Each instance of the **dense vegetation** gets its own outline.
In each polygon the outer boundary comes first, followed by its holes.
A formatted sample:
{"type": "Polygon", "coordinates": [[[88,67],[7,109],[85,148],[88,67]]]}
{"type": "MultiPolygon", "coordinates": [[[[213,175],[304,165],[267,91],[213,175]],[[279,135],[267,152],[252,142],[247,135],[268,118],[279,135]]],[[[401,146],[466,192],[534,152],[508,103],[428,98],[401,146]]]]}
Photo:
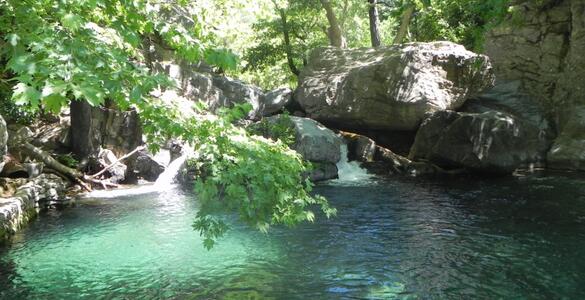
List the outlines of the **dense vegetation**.
{"type": "Polygon", "coordinates": [[[222,71],[266,87],[294,85],[310,50],[320,46],[357,47],[388,45],[396,42],[446,39],[461,43],[472,49],[481,50],[483,31],[507,13],[507,0],[449,0],[445,1],[415,0],[330,0],[201,1],[167,0],[5,0],[0,3],[0,46],[2,115],[8,115],[17,121],[29,121],[38,113],[58,113],[74,101],[85,101],[95,107],[111,101],[120,109],[136,108],[141,115],[151,148],[155,150],[169,138],[179,138],[191,144],[204,159],[192,161],[201,172],[195,187],[203,204],[194,226],[206,239],[207,247],[227,229],[221,220],[213,217],[218,210],[237,212],[242,220],[264,231],[272,224],[292,225],[315,218],[309,207],[316,204],[328,217],[336,212],[323,197],[311,195],[311,184],[303,175],[307,170],[307,164],[284,143],[252,135],[233,123],[245,115],[245,108],[238,107],[217,117],[198,104],[196,118],[183,116],[169,103],[152,96],[154,90],[172,87],[173,82],[164,75],[153,73],[144,62],[144,40],[153,37],[160,38],[176,52],[178,58],[193,62],[204,60],[222,71]],[[183,16],[177,16],[174,7],[182,7],[183,16]]]}

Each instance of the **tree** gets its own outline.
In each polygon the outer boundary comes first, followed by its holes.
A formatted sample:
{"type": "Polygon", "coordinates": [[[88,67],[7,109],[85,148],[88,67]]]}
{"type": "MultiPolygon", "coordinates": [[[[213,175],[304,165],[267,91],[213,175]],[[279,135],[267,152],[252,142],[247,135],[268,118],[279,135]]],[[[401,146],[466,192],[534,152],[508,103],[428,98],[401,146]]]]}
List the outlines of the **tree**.
{"type": "Polygon", "coordinates": [[[322,6],[326,13],[326,15],[329,25],[327,29],[327,35],[329,39],[330,45],[336,47],[345,48],[347,47],[347,43],[332,5],[329,0],[320,0],[322,6]]]}
{"type": "Polygon", "coordinates": [[[381,41],[379,29],[379,18],[377,6],[377,0],[368,0],[369,4],[369,19],[370,35],[372,47],[378,47],[381,45],[381,41]]]}
{"type": "MultiPolygon", "coordinates": [[[[235,67],[234,60],[224,51],[205,45],[196,28],[187,28],[180,22],[169,22],[165,17],[171,13],[165,9],[181,4],[170,1],[159,6],[159,1],[143,0],[128,1],[122,0],[69,1],[47,0],[5,0],[0,3],[0,35],[2,39],[0,58],[9,74],[3,74],[2,78],[8,77],[13,84],[12,99],[16,104],[34,109],[42,108],[56,113],[71,103],[84,103],[98,107],[108,100],[121,110],[134,109],[140,113],[146,135],[152,150],[157,150],[161,143],[172,137],[181,139],[195,148],[201,159],[190,162],[198,164],[200,174],[194,187],[202,204],[194,226],[205,238],[205,247],[210,247],[215,239],[226,231],[221,219],[212,215],[219,210],[237,212],[243,221],[264,231],[271,224],[283,224],[291,226],[299,222],[314,220],[310,205],[317,205],[328,217],[335,212],[323,197],[310,195],[312,185],[302,174],[307,171],[307,166],[300,156],[280,142],[253,136],[233,124],[235,120],[245,115],[245,109],[236,108],[220,117],[213,116],[200,105],[196,107],[199,118],[187,117],[169,102],[151,96],[152,90],[173,87],[173,83],[166,75],[152,73],[143,61],[142,38],[157,34],[182,59],[193,62],[204,59],[222,68],[235,67]],[[280,175],[267,177],[265,168],[280,175]]],[[[79,177],[75,170],[63,169],[74,177],[79,177]]],[[[43,153],[38,153],[43,160],[52,161],[43,153]]],[[[198,27],[196,23],[187,26],[198,27]]]]}
{"type": "Polygon", "coordinates": [[[405,38],[406,38],[411,21],[412,18],[415,11],[415,7],[414,3],[406,2],[405,6],[403,9],[399,28],[396,34],[394,39],[393,44],[399,44],[403,43],[405,38]]]}

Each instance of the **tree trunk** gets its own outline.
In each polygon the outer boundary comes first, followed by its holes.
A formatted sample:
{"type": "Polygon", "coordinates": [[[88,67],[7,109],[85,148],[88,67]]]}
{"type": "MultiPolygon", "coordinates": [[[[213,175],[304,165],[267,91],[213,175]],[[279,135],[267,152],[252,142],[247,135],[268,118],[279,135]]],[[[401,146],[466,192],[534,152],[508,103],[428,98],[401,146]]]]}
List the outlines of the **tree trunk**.
{"type": "Polygon", "coordinates": [[[328,32],[328,36],[330,43],[330,45],[335,47],[346,48],[347,44],[342,32],[339,22],[336,16],[332,6],[329,0],[320,0],[321,3],[326,13],[329,25],[328,32]]]}
{"type": "Polygon", "coordinates": [[[398,44],[403,43],[404,40],[408,32],[408,29],[413,15],[415,10],[415,6],[413,4],[409,4],[405,9],[403,13],[402,18],[399,29],[397,33],[393,42],[393,44],[398,44]]]}
{"type": "Polygon", "coordinates": [[[288,65],[291,71],[294,75],[298,77],[300,73],[300,72],[296,66],[293,59],[292,47],[290,39],[290,32],[289,27],[287,21],[286,11],[283,9],[279,9],[280,17],[281,17],[283,36],[284,36],[285,50],[288,65]]]}
{"type": "Polygon", "coordinates": [[[92,107],[85,101],[71,101],[70,105],[71,127],[70,131],[71,137],[71,147],[72,151],[79,160],[82,160],[98,153],[101,145],[101,132],[96,132],[96,126],[94,126],[93,122],[100,121],[94,118],[92,111],[92,107]]]}
{"type": "Polygon", "coordinates": [[[379,29],[379,18],[377,6],[377,0],[368,0],[369,2],[369,19],[370,31],[371,41],[372,47],[378,47],[381,45],[381,41],[379,29]]]}

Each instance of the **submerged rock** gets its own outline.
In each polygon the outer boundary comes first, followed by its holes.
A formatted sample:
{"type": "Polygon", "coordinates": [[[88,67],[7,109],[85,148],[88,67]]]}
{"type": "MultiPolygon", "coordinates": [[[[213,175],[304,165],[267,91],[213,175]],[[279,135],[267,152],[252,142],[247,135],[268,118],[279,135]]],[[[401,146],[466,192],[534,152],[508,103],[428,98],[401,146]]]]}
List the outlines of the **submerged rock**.
{"type": "Polygon", "coordinates": [[[304,68],[299,80],[299,86],[295,93],[295,98],[309,116],[319,121],[336,124],[342,124],[346,127],[393,130],[415,130],[424,118],[426,113],[443,110],[453,110],[458,108],[471,96],[476,95],[493,84],[494,78],[488,58],[468,51],[462,46],[447,42],[434,42],[432,43],[415,43],[372,49],[353,49],[323,48],[317,49],[311,54],[308,66],[304,68]]]}

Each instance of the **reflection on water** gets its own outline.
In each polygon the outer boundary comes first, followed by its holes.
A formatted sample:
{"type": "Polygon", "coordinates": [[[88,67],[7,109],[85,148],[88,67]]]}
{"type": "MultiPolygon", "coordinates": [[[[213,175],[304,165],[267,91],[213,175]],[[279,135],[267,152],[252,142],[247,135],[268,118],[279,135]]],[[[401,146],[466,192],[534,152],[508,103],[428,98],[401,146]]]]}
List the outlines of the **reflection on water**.
{"type": "Polygon", "coordinates": [[[74,208],[46,213],[18,235],[12,245],[0,250],[0,299],[36,299],[43,298],[72,299],[120,298],[257,299],[316,299],[515,298],[584,298],[585,288],[585,179],[557,177],[526,177],[485,180],[453,178],[441,182],[410,178],[375,179],[362,186],[326,185],[317,187],[317,192],[329,198],[339,212],[336,218],[329,220],[319,218],[316,224],[305,224],[293,229],[274,228],[267,236],[232,222],[233,230],[211,251],[206,251],[191,226],[197,207],[195,198],[175,190],[157,194],[133,195],[111,199],[84,199],[74,208]]]}

